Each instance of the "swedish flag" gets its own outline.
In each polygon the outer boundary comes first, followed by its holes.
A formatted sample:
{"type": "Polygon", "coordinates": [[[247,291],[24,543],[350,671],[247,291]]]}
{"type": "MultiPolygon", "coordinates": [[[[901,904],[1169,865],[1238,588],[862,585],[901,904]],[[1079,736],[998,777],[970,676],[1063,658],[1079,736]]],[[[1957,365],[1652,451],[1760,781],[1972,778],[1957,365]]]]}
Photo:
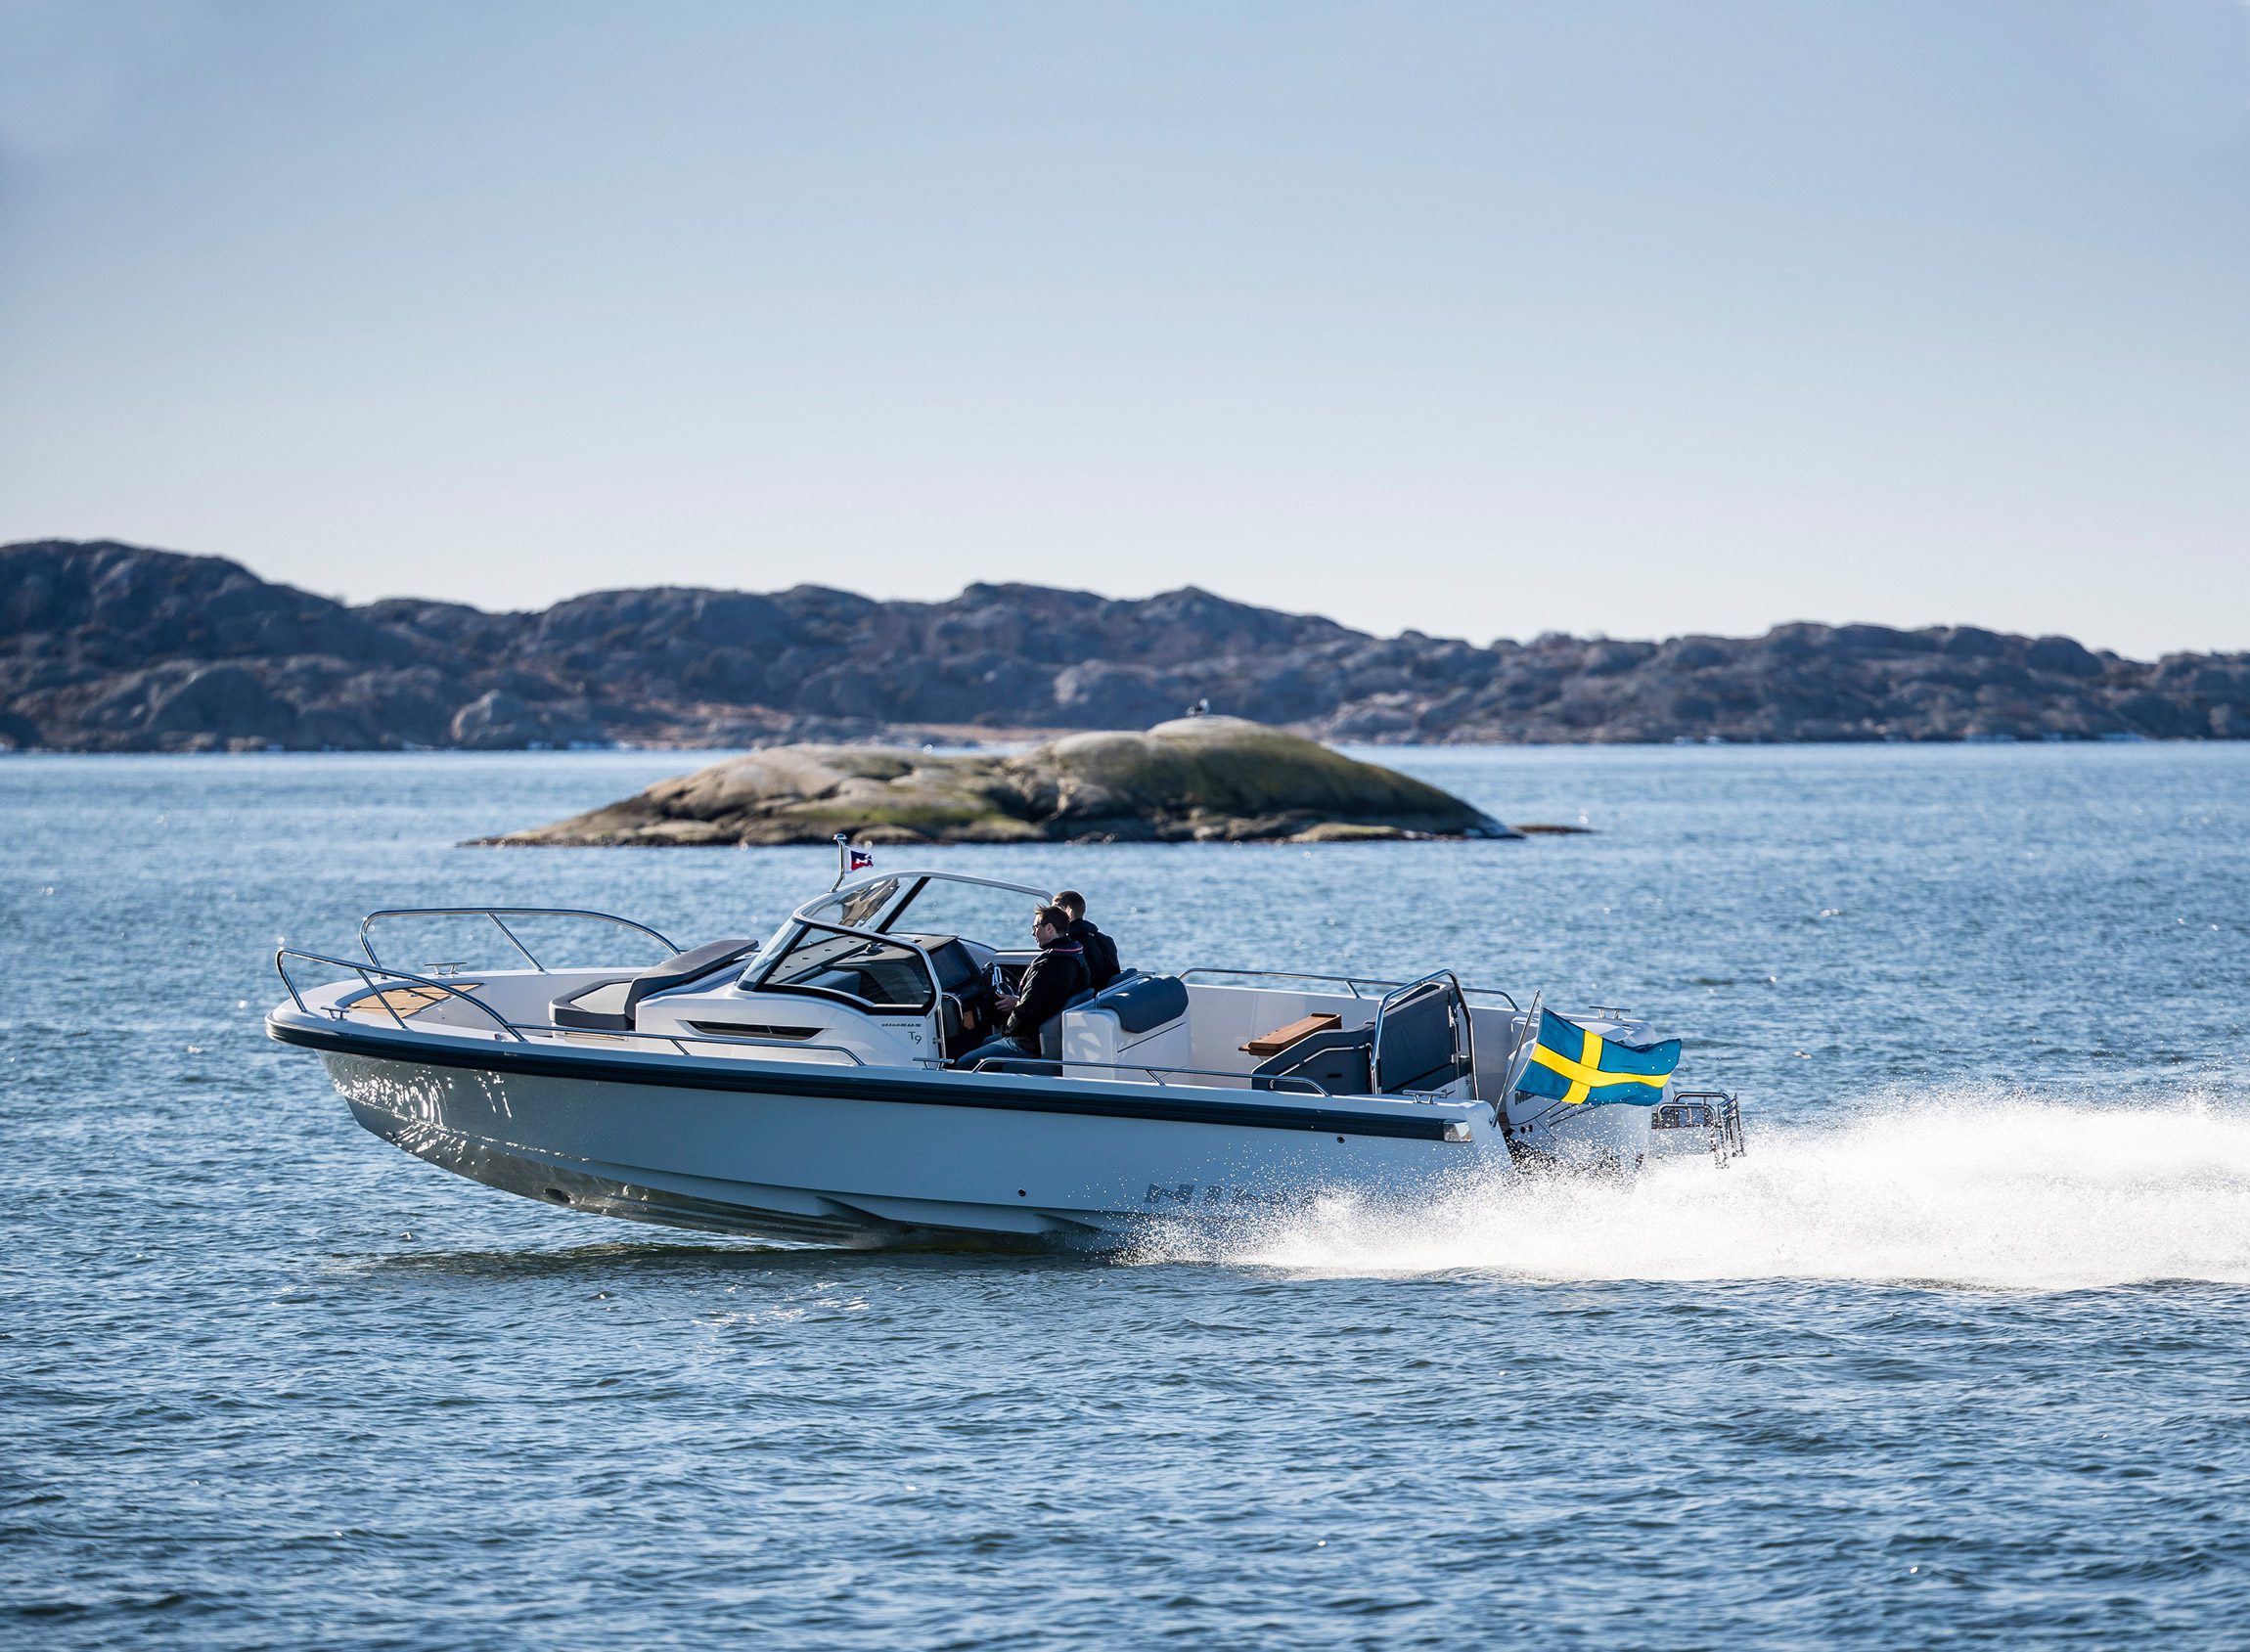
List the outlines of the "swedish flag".
{"type": "Polygon", "coordinates": [[[1656,1103],[1662,1096],[1664,1083],[1680,1063],[1681,1044],[1677,1039],[1641,1047],[1607,1039],[1542,1008],[1537,1039],[1516,1086],[1519,1092],[1571,1103],[1656,1103]]]}

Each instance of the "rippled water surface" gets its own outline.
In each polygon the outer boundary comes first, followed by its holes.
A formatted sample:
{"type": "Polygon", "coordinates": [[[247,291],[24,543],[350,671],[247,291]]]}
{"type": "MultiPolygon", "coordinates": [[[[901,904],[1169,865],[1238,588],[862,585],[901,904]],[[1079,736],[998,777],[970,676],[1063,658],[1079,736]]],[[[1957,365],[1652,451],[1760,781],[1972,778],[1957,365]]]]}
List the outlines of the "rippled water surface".
{"type": "Polygon", "coordinates": [[[1332,1206],[1251,1232],[1162,1231],[1115,1261],[770,1249],[553,1211],[447,1177],[358,1131],[309,1056],[263,1040],[276,941],[341,953],[370,907],[488,901],[622,910],[684,941],[762,930],[829,874],[819,851],[484,852],[457,840],[573,812],[693,764],[675,754],[0,760],[0,1139],[8,1181],[0,1291],[0,1636],[19,1645],[704,1645],[732,1635],[801,1647],[1455,1644],[1505,1637],[1647,1645],[2242,1642],[2250,1585],[2250,746],[1386,752],[1512,821],[1586,821],[1598,834],[1505,844],[948,850],[944,864],[1084,887],[1134,964],[1460,969],[1470,979],[1636,1007],[1688,1036],[1689,1075],[1746,1093],[1752,1156],[1729,1171],[1674,1164],[1632,1186],[1479,1187],[1411,1218],[1332,1206]]]}

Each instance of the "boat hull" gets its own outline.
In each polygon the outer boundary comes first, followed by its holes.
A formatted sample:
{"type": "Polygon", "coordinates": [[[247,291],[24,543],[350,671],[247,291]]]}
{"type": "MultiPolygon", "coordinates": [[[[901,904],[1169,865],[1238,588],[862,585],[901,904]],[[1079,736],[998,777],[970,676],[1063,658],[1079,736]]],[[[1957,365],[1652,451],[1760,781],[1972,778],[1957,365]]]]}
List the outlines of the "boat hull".
{"type": "Polygon", "coordinates": [[[1157,1220],[1238,1221],[1333,1193],[1418,1202],[1466,1178],[1508,1174],[1510,1157],[1485,1107],[1299,1096],[1178,1087],[727,1061],[650,1060],[369,1032],[276,1015],[273,1037],[315,1048],[360,1125],[410,1153],[481,1183],[568,1209],[685,1228],[796,1241],[868,1246],[969,1243],[1106,1250],[1157,1220]]]}

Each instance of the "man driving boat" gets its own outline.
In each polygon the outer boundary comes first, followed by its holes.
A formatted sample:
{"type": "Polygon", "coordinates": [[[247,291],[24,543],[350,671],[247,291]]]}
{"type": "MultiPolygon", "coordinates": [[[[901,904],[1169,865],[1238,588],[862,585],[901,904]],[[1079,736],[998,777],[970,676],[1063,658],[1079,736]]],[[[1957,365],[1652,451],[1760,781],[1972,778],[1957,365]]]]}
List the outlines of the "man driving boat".
{"type": "Polygon", "coordinates": [[[1039,956],[1027,968],[1015,993],[999,996],[995,1007],[1005,1017],[1002,1033],[962,1056],[957,1065],[969,1068],[984,1058],[1037,1056],[1041,1053],[1041,1033],[1047,1023],[1061,1013],[1067,1002],[1090,984],[1083,950],[1069,935],[1070,914],[1058,904],[1039,906],[1032,919],[1033,937],[1040,949],[1039,956]]]}

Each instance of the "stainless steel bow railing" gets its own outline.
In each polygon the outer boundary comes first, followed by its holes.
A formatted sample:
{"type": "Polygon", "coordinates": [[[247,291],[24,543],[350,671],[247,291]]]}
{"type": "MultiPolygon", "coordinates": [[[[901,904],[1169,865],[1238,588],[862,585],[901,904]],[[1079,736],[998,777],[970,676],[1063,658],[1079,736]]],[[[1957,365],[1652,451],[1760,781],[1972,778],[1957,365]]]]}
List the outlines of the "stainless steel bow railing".
{"type": "Polygon", "coordinates": [[[386,990],[377,985],[377,978],[409,984],[466,1002],[498,1029],[498,1034],[525,1046],[537,1040],[582,1045],[590,1041],[643,1040],[669,1046],[676,1053],[690,1057],[698,1052],[690,1046],[719,1046],[821,1052],[840,1056],[854,1067],[867,1065],[858,1053],[843,1046],[696,1032],[678,1033],[633,1030],[591,1031],[513,1022],[469,990],[446,981],[402,970],[283,947],[276,950],[275,966],[297,1011],[306,1015],[324,1014],[340,1022],[372,995],[403,1032],[427,1036],[428,1029],[410,1028],[386,990]],[[308,1005],[289,969],[291,959],[358,975],[366,991],[316,1009],[308,1005]]]}
{"type": "Polygon", "coordinates": [[[684,950],[648,925],[612,915],[586,910],[509,907],[454,907],[428,909],[389,909],[370,913],[360,923],[360,944],[370,962],[386,969],[375,948],[372,930],[381,922],[393,919],[481,917],[489,919],[511,945],[537,972],[551,972],[508,924],[507,918],[562,918],[603,923],[636,932],[656,942],[671,956],[684,950]]]}
{"type": "Polygon", "coordinates": [[[373,996],[403,1031],[413,1032],[386,990],[376,986],[376,976],[402,982],[464,1002],[518,1043],[524,1042],[520,1032],[494,1008],[461,987],[439,979],[354,960],[336,959],[286,946],[275,951],[275,967],[298,1011],[307,1015],[316,1013],[307,1004],[290,972],[288,960],[294,959],[355,974],[361,979],[365,992],[323,1008],[325,1012],[339,1021],[353,1006],[373,996]]]}

